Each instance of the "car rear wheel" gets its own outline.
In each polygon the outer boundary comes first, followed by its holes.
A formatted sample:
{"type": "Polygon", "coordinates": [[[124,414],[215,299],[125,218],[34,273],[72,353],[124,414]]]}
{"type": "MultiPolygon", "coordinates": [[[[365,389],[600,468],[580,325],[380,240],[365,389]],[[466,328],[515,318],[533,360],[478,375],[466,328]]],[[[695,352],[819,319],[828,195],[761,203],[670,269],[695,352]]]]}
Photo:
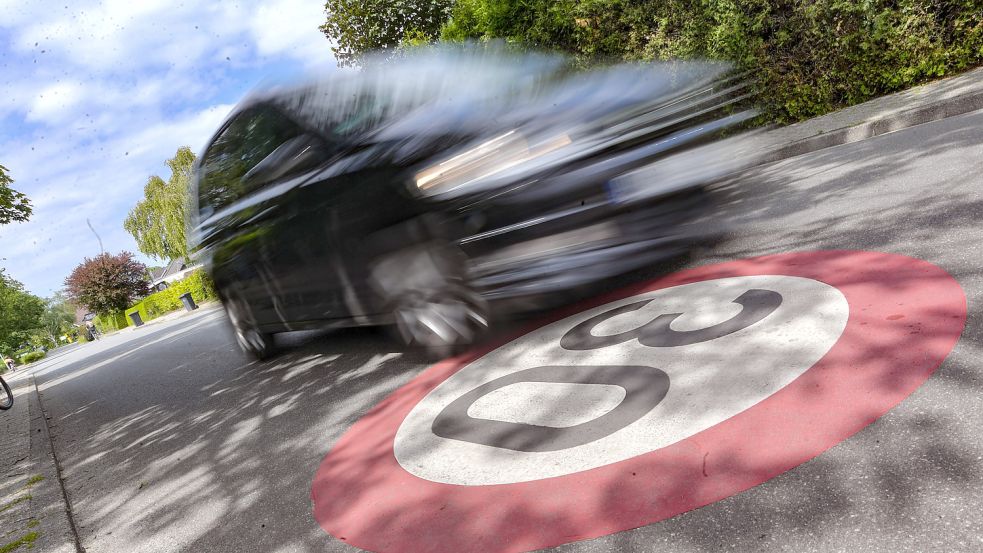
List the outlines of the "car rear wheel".
{"type": "Polygon", "coordinates": [[[234,332],[237,343],[242,350],[258,360],[268,359],[276,352],[273,334],[259,330],[257,323],[247,302],[238,294],[226,294],[225,307],[234,332]]]}

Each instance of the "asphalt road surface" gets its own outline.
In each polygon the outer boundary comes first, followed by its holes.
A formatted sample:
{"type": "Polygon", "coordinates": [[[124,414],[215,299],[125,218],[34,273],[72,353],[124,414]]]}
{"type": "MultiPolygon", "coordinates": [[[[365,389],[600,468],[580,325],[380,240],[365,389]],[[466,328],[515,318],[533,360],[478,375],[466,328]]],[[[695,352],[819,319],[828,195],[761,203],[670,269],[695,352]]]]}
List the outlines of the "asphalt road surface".
{"type": "MultiPolygon", "coordinates": [[[[893,380],[880,383],[901,404],[870,410],[859,431],[785,472],[731,485],[708,505],[627,531],[619,527],[645,518],[650,506],[629,493],[608,495],[604,504],[592,504],[591,493],[555,492],[541,507],[574,505],[596,537],[584,540],[577,517],[562,518],[545,511],[502,515],[503,505],[474,503],[453,528],[475,539],[465,547],[436,531],[415,536],[437,550],[517,549],[543,542],[563,551],[978,551],[983,549],[983,401],[980,300],[983,291],[983,112],[975,112],[758,168],[721,187],[721,219],[731,222],[729,236],[682,261],[631,278],[645,280],[667,273],[770,254],[847,249],[910,256],[942,268],[961,286],[969,310],[964,330],[940,367],[905,399],[893,380]],[[567,534],[544,542],[535,533],[517,536],[515,527],[533,520],[567,534]]],[[[375,459],[349,459],[350,474],[334,473],[334,479],[374,489],[378,503],[398,497],[401,511],[387,511],[382,504],[350,497],[320,507],[329,516],[361,515],[351,536],[323,531],[312,509],[312,484],[328,452],[368,411],[429,367],[420,354],[401,352],[379,332],[366,329],[288,337],[284,354],[266,363],[251,362],[237,350],[221,309],[205,309],[188,317],[110,336],[51,359],[34,369],[83,544],[88,553],[190,551],[210,552],[353,551],[368,530],[384,533],[406,519],[425,525],[446,506],[422,503],[416,515],[404,491],[371,481],[375,459]]],[[[671,432],[610,445],[592,457],[556,456],[556,471],[534,463],[516,471],[467,472],[423,446],[396,452],[448,488],[473,481],[489,490],[514,482],[553,478],[620,454],[641,440],[673,440],[671,432]]],[[[816,343],[829,331],[831,343],[862,315],[836,292],[815,284],[788,281],[764,285],[828,298],[831,306],[815,326],[795,330],[816,343]]],[[[471,405],[470,415],[503,421],[542,416],[545,426],[563,427],[583,422],[576,413],[524,414],[519,395],[488,394],[471,405]]],[[[865,351],[868,364],[896,358],[931,365],[931,353],[952,348],[942,335],[927,343],[914,319],[908,337],[865,351]]],[[[589,394],[573,383],[538,392],[568,392],[600,415],[614,388],[601,386],[589,394]]],[[[819,430],[866,397],[829,404],[802,424],[819,430]]],[[[936,316],[962,321],[950,288],[938,292],[936,316]]],[[[740,379],[722,387],[702,387],[709,412],[741,383],[740,379]]],[[[916,279],[890,284],[885,295],[917,293],[930,283],[916,279]]],[[[769,451],[793,450],[802,434],[773,436],[769,451]]],[[[801,347],[802,367],[788,369],[792,379],[830,347],[826,343],[814,354],[801,347]]],[[[702,474],[709,478],[717,468],[714,448],[704,445],[702,474]]],[[[389,540],[392,550],[415,550],[414,541],[389,540]]],[[[328,498],[335,480],[322,480],[317,495],[328,498]]],[[[463,452],[462,462],[493,462],[496,455],[469,457],[463,452]]],[[[727,358],[735,365],[756,353],[731,352],[727,358]]],[[[571,447],[568,434],[555,434],[556,447],[571,447]]],[[[846,266],[830,273],[837,279],[858,268],[846,266]]],[[[517,356],[537,354],[534,339],[517,356]]],[[[747,449],[758,451],[757,435],[747,437],[747,449]]],[[[681,496],[689,492],[685,475],[678,477],[681,496]]],[[[868,257],[856,263],[878,265],[882,258],[868,257]]],[[[354,442],[376,439],[371,432],[356,436],[354,442]]],[[[490,439],[479,431],[462,441],[490,439]]]]}

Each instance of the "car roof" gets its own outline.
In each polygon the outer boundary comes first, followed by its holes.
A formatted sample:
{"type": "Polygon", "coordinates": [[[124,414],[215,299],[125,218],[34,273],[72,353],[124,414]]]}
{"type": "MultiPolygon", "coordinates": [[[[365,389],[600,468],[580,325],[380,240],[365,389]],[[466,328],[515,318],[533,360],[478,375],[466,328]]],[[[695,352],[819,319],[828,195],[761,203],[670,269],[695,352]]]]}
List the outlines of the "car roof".
{"type": "Polygon", "coordinates": [[[495,132],[536,122],[540,126],[552,125],[555,121],[600,118],[605,114],[643,104],[674,89],[686,89],[702,82],[710,82],[732,69],[728,63],[696,61],[614,65],[586,72],[577,70],[572,59],[561,54],[518,52],[502,44],[483,45],[465,44],[424,48],[401,54],[397,60],[369,57],[359,70],[337,70],[324,75],[291,82],[271,83],[255,89],[233,110],[208,144],[238,115],[260,105],[273,105],[310,131],[328,135],[343,135],[346,141],[355,144],[369,141],[408,140],[452,128],[461,133],[495,132]]]}

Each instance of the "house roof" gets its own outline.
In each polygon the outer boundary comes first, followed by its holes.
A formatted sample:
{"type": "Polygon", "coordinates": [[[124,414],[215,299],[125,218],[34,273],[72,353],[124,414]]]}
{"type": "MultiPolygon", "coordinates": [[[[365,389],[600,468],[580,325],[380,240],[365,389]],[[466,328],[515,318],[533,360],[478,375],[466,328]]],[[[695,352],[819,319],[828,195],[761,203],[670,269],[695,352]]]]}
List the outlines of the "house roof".
{"type": "Polygon", "coordinates": [[[167,266],[159,269],[152,274],[152,284],[155,285],[169,276],[182,271],[187,268],[187,265],[183,259],[177,259],[175,260],[171,260],[167,266]]]}
{"type": "Polygon", "coordinates": [[[168,266],[158,267],[151,269],[150,274],[151,280],[155,282],[162,278],[167,270],[168,266]]]}
{"type": "Polygon", "coordinates": [[[191,263],[186,262],[182,259],[172,260],[167,266],[159,269],[152,272],[151,277],[151,286],[155,286],[164,281],[170,280],[173,275],[177,279],[183,278],[185,273],[201,265],[197,260],[193,254],[191,263]]]}

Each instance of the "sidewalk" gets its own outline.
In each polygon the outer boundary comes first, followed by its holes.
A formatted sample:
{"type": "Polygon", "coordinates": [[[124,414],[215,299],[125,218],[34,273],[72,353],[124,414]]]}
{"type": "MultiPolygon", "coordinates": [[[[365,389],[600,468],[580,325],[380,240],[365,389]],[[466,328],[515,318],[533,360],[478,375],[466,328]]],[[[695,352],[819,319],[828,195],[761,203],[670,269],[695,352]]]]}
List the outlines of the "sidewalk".
{"type": "Polygon", "coordinates": [[[221,301],[213,300],[198,305],[198,309],[192,311],[188,311],[183,308],[144,322],[140,327],[128,326],[124,329],[119,330],[118,332],[124,332],[137,331],[142,328],[175,320],[194,314],[221,308],[221,301]]]}
{"type": "Polygon", "coordinates": [[[623,177],[635,181],[627,188],[645,195],[654,183],[674,183],[678,186],[724,179],[754,167],[839,145],[850,143],[920,124],[983,109],[983,67],[963,74],[869,101],[840,111],[785,127],[764,127],[691,149],[655,162],[623,177]]]}
{"type": "Polygon", "coordinates": [[[850,143],[924,123],[983,109],[983,67],[953,77],[947,78],[876,99],[823,116],[788,126],[769,130],[761,135],[754,146],[761,148],[762,156],[758,161],[762,164],[780,160],[838,145],[850,143]]]}
{"type": "Polygon", "coordinates": [[[0,486],[0,528],[3,534],[0,538],[0,551],[18,551],[27,550],[58,553],[73,553],[77,551],[48,437],[47,425],[39,404],[33,376],[16,379],[11,385],[15,402],[9,410],[0,412],[0,468],[4,476],[0,486]]]}

